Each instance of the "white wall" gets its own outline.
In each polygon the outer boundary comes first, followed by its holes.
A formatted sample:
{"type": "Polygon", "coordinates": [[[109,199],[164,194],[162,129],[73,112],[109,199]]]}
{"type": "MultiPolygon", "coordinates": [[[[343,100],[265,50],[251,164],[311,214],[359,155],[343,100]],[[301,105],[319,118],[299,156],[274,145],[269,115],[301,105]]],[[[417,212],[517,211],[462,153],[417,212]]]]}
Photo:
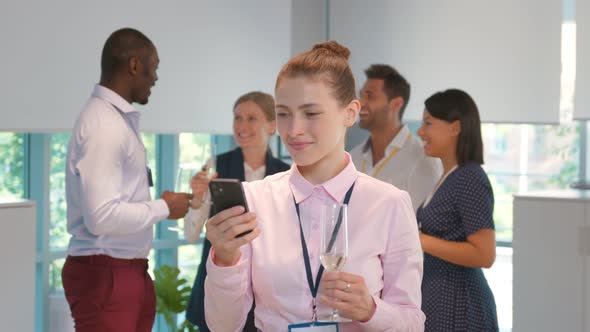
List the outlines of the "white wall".
{"type": "Polygon", "coordinates": [[[138,0],[85,2],[71,0],[44,2],[23,1],[3,3],[0,9],[0,42],[3,46],[0,87],[0,131],[52,132],[69,130],[79,110],[99,78],[100,53],[105,40],[112,31],[123,26],[135,27],[146,33],[155,42],[160,54],[159,80],[143,113],[142,126],[147,131],[163,133],[194,132],[231,133],[231,107],[238,96],[253,89],[272,93],[277,73],[289,57],[328,37],[340,41],[352,50],[351,62],[359,88],[364,81],[363,69],[375,62],[388,63],[398,68],[411,82],[413,90],[405,119],[421,119],[424,98],[436,91],[451,87],[461,88],[472,94],[479,106],[484,122],[541,123],[557,122],[559,118],[559,92],[561,1],[549,0],[439,2],[427,0],[374,0],[369,3],[352,0],[250,0],[186,0],[172,2],[147,2],[138,0]]]}
{"type": "Polygon", "coordinates": [[[423,101],[435,92],[450,88],[460,88],[469,93],[477,102],[483,122],[533,123],[557,123],[559,119],[560,77],[561,64],[560,59],[561,1],[553,0],[443,1],[421,0],[375,0],[368,2],[352,0],[332,0],[330,4],[330,38],[342,42],[352,50],[351,64],[359,85],[365,80],[363,70],[373,63],[386,63],[394,66],[407,78],[412,86],[412,93],[404,118],[408,120],[422,120],[423,101]]]}
{"type": "Polygon", "coordinates": [[[327,20],[328,11],[327,0],[296,0],[292,2],[291,45],[291,53],[293,56],[307,50],[316,43],[327,40],[327,20]]]}
{"type": "Polygon", "coordinates": [[[158,81],[143,115],[142,126],[145,130],[169,133],[188,131],[218,133],[231,133],[232,106],[237,96],[254,89],[273,93],[275,76],[291,55],[291,0],[212,0],[164,2],[131,0],[121,1],[109,0],[92,2],[68,0],[64,1],[15,1],[1,7],[0,14],[0,41],[3,51],[0,69],[3,75],[0,85],[0,130],[50,132],[70,129],[80,108],[91,92],[93,84],[98,83],[100,72],[100,54],[105,40],[112,31],[125,26],[137,28],[151,38],[158,49],[161,60],[158,81]]]}

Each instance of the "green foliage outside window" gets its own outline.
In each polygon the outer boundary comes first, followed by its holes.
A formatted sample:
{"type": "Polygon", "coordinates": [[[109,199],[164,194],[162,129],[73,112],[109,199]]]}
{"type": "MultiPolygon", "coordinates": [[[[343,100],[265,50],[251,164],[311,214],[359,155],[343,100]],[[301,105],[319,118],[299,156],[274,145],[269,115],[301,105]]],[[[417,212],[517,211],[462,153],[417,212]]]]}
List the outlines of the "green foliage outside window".
{"type": "Polygon", "coordinates": [[[513,194],[517,192],[517,185],[514,185],[512,180],[516,177],[507,177],[497,176],[490,174],[489,177],[494,193],[494,212],[493,216],[496,230],[496,240],[510,242],[512,241],[512,225],[513,221],[512,210],[512,206],[513,194]]]}
{"type": "Polygon", "coordinates": [[[208,134],[181,133],[179,136],[179,165],[189,163],[193,163],[204,164],[209,157],[206,153],[206,147],[210,145],[211,141],[211,136],[208,134]]]}
{"type": "Polygon", "coordinates": [[[571,140],[559,146],[553,147],[547,152],[552,155],[553,155],[562,160],[561,168],[559,172],[550,177],[549,183],[559,188],[567,188],[579,178],[579,163],[580,141],[580,129],[579,125],[571,125],[567,126],[555,126],[552,130],[557,137],[571,137],[571,140]]]}
{"type": "Polygon", "coordinates": [[[66,164],[67,150],[71,134],[69,133],[61,133],[51,135],[50,150],[50,215],[49,243],[51,248],[64,248],[68,246],[69,236],[66,227],[67,223],[66,214],[65,174],[66,164]]]}
{"type": "Polygon", "coordinates": [[[0,197],[7,198],[22,198],[24,195],[24,186],[23,182],[24,172],[24,150],[23,146],[24,142],[24,135],[16,133],[6,133],[0,133],[0,197]]]}
{"type": "Polygon", "coordinates": [[[529,191],[548,190],[566,190],[578,178],[579,171],[580,127],[576,124],[567,123],[560,125],[510,125],[484,124],[484,131],[484,140],[486,167],[494,192],[495,201],[494,214],[497,241],[512,242],[513,208],[513,195],[529,191]],[[522,129],[528,133],[525,144],[527,148],[525,157],[527,164],[525,173],[521,175],[520,165],[523,153],[520,147],[523,143],[522,129]]]}

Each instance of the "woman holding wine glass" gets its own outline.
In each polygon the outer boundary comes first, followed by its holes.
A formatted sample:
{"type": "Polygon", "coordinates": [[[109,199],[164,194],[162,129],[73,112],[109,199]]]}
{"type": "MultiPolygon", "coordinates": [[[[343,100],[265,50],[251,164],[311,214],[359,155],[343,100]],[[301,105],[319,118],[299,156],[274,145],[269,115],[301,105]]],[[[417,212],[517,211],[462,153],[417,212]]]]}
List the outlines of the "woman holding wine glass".
{"type": "MultiPolygon", "coordinates": [[[[233,110],[234,114],[233,125],[234,138],[239,147],[229,152],[217,156],[214,163],[209,160],[204,168],[192,178],[191,185],[193,196],[191,203],[191,208],[185,218],[184,235],[188,242],[197,242],[206,220],[210,213],[208,184],[213,175],[222,178],[232,178],[247,181],[259,180],[266,176],[289,169],[289,165],[273,157],[268,147],[269,140],[276,130],[276,117],[274,109],[274,101],[272,95],[255,91],[240,96],[234,104],[233,110]],[[216,173],[210,170],[212,164],[215,164],[216,173]]],[[[205,239],[200,263],[186,312],[187,319],[199,327],[200,332],[209,332],[205,319],[204,308],[204,285],[206,274],[206,263],[211,245],[209,241],[205,239]]],[[[252,311],[243,331],[255,331],[252,311]]]]}
{"type": "Polygon", "coordinates": [[[207,263],[208,276],[205,285],[206,321],[214,331],[239,331],[244,324],[252,302],[256,301],[255,324],[260,331],[312,331],[319,327],[317,320],[341,317],[342,321],[320,326],[323,331],[423,331],[425,317],[420,309],[421,301],[422,255],[412,205],[407,193],[357,171],[344,147],[345,131],[354,124],[360,110],[360,103],[355,97],[354,78],[348,62],[349,50],[335,41],[316,44],[312,49],[294,57],[280,70],[275,87],[277,125],[281,139],[290,153],[294,163],[289,171],[270,176],[261,181],[243,183],[250,211],[236,207],[219,212],[207,221],[207,237],[212,243],[211,254],[207,263]],[[340,226],[326,232],[320,231],[320,223],[325,225],[327,217],[340,226]],[[336,251],[338,234],[347,234],[344,250],[336,251]],[[325,217],[322,208],[344,204],[325,217]],[[240,237],[235,236],[249,230],[253,232],[240,237]],[[320,258],[330,270],[321,267],[320,258]],[[322,241],[322,233],[329,235],[322,241]]]}

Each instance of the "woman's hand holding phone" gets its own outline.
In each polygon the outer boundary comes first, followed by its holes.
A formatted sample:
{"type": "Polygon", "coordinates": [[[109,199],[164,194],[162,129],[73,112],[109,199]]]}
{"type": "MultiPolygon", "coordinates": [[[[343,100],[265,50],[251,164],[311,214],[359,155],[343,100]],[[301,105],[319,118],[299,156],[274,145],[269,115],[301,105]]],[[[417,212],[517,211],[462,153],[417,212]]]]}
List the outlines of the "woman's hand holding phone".
{"type": "Polygon", "coordinates": [[[211,242],[214,253],[213,262],[219,266],[230,266],[235,264],[239,259],[241,254],[240,247],[248,243],[254,239],[261,233],[257,226],[256,215],[252,212],[247,212],[243,206],[236,206],[217,213],[207,221],[207,239],[211,242]],[[248,233],[241,236],[237,235],[248,233]]]}

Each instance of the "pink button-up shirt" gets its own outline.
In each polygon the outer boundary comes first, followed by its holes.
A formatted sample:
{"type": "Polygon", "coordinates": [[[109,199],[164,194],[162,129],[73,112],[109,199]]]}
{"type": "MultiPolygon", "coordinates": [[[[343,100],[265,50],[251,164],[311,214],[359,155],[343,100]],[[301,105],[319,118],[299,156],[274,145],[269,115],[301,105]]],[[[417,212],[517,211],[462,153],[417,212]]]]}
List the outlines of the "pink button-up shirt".
{"type": "MultiPolygon", "coordinates": [[[[320,204],[342,202],[347,190],[355,183],[348,209],[349,257],[342,271],[362,276],[377,305],[375,315],[367,322],[340,323],[340,331],[423,331],[425,317],[421,310],[421,288],[423,254],[420,245],[415,217],[408,193],[357,171],[351,161],[346,168],[331,180],[319,185],[310,184],[294,166],[288,171],[267,177],[263,180],[244,184],[249,210],[256,212],[261,234],[248,245],[241,247],[242,255],[237,264],[227,267],[216,266],[209,257],[207,264],[208,273],[205,285],[205,309],[208,326],[213,331],[241,331],[254,298],[256,304],[255,321],[257,328],[265,332],[287,331],[289,324],[308,322],[312,319],[312,296],[307,281],[299,231],[299,223],[293,199],[300,204],[301,221],[308,248],[314,279],[320,266],[320,235],[319,218],[320,204]]],[[[327,316],[331,309],[320,302],[318,293],[318,316],[327,316]]]]}

